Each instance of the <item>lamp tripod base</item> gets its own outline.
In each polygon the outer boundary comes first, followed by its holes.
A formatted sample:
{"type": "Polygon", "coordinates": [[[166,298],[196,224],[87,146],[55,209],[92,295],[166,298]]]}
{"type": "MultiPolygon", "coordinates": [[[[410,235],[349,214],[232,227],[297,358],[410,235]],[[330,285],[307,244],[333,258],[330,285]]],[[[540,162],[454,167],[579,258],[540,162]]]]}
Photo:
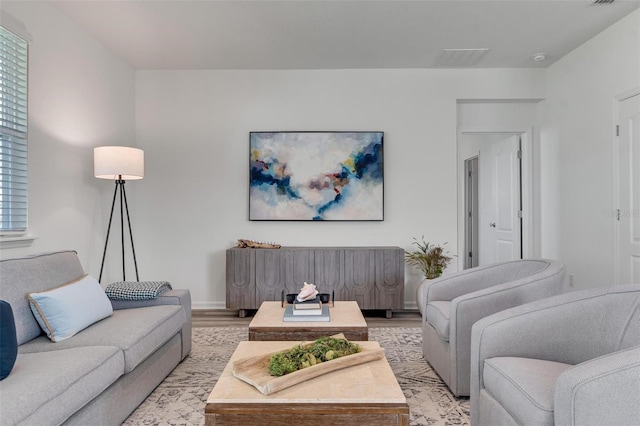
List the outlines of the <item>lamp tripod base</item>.
{"type": "Polygon", "coordinates": [[[101,265],[100,273],[98,281],[101,282],[109,239],[110,232],[117,195],[120,194],[120,211],[121,233],[122,272],[123,276],[123,281],[126,281],[125,245],[124,229],[124,214],[126,211],[126,216],[134,263],[136,277],[136,281],[139,281],[137,262],[131,226],[127,201],[125,187],[125,180],[121,179],[117,179],[115,182],[115,186],[110,215],[106,236],[101,265]]]}

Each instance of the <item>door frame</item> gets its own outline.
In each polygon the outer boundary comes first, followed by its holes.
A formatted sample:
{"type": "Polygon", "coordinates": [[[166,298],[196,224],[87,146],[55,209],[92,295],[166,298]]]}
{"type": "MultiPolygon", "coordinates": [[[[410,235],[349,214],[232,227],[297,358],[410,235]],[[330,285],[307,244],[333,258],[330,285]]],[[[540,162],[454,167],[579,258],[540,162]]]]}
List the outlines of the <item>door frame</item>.
{"type": "Polygon", "coordinates": [[[613,105],[612,111],[613,111],[612,141],[613,159],[613,206],[610,215],[613,221],[613,235],[614,247],[613,270],[614,272],[613,281],[615,285],[620,284],[621,277],[620,266],[620,223],[615,213],[620,207],[620,179],[618,171],[620,166],[619,145],[620,142],[616,132],[616,126],[620,125],[620,103],[632,97],[640,95],[640,87],[634,87],[615,96],[612,101],[613,105]]]}
{"type": "MultiPolygon", "coordinates": [[[[480,128],[458,128],[457,147],[456,155],[457,161],[458,214],[457,238],[458,254],[458,259],[465,259],[466,246],[465,223],[465,198],[464,187],[465,183],[464,158],[459,158],[461,140],[462,136],[475,135],[517,135],[521,137],[521,180],[522,218],[522,259],[532,258],[534,254],[534,239],[533,224],[534,220],[533,209],[533,136],[534,128],[520,129],[480,128]]],[[[462,270],[464,262],[458,262],[458,269],[462,270]]]]}
{"type": "Polygon", "coordinates": [[[479,200],[478,192],[479,188],[479,177],[478,173],[479,159],[479,153],[462,160],[464,165],[464,210],[463,215],[465,226],[464,234],[465,242],[463,262],[463,270],[477,265],[478,261],[478,243],[479,231],[478,226],[479,212],[478,208],[479,200]],[[476,255],[473,257],[469,256],[469,252],[476,255]],[[468,219],[472,216],[473,220],[468,219]],[[472,211],[475,214],[471,215],[472,211]]]}

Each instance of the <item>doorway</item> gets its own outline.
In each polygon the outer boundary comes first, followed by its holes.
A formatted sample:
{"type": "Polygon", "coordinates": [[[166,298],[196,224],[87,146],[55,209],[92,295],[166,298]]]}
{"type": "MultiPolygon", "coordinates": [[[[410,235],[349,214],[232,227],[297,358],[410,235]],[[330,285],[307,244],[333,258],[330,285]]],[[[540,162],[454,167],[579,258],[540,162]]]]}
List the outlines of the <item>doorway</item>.
{"type": "Polygon", "coordinates": [[[458,254],[463,260],[462,265],[464,269],[504,261],[520,259],[530,254],[530,238],[531,204],[529,200],[531,193],[530,143],[532,131],[516,132],[463,132],[459,134],[458,148],[459,168],[459,178],[463,184],[459,186],[459,200],[463,206],[459,210],[459,231],[462,235],[462,249],[458,254]]]}
{"type": "Polygon", "coordinates": [[[614,217],[616,230],[615,235],[615,279],[616,284],[640,283],[640,93],[635,95],[620,99],[618,103],[618,125],[616,129],[617,138],[614,169],[617,173],[615,177],[617,189],[616,194],[617,208],[612,212],[614,217]]]}

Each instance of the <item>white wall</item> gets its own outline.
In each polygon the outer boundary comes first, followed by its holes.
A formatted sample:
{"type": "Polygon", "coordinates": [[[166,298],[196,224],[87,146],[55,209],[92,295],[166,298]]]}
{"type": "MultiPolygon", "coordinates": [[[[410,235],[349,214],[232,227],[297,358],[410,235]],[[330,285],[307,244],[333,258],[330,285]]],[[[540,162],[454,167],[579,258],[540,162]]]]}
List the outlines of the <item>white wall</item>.
{"type": "MultiPolygon", "coordinates": [[[[424,235],[430,241],[447,241],[456,252],[456,150],[457,100],[527,99],[546,98],[540,105],[540,255],[562,260],[575,276],[576,288],[606,285],[613,279],[613,222],[603,212],[613,207],[613,102],[615,95],[640,86],[640,11],[635,12],[545,70],[358,70],[310,71],[144,71],[135,72],[47,2],[2,2],[2,20],[14,17],[32,36],[30,63],[30,231],[39,237],[29,248],[2,248],[1,257],[68,248],[77,249],[88,272],[97,276],[113,184],[92,178],[92,148],[104,144],[136,145],[146,150],[146,179],[127,184],[141,279],[166,279],[191,290],[195,307],[224,307],[224,252],[239,238],[275,241],[285,245],[397,245],[410,250],[412,237],[424,235]],[[385,222],[328,223],[254,222],[247,221],[248,132],[254,130],[381,130],[385,132],[385,222]]],[[[411,305],[418,274],[409,270],[406,303],[411,305]]],[[[117,252],[119,241],[114,239],[108,261],[111,269],[118,270],[117,252]]],[[[106,280],[119,278],[114,272],[106,280]]]]}
{"type": "Polygon", "coordinates": [[[614,218],[605,213],[615,208],[613,192],[614,102],[616,96],[632,89],[640,90],[640,10],[637,10],[546,69],[546,100],[541,103],[541,166],[545,172],[541,184],[541,203],[542,255],[559,258],[567,265],[568,273],[574,275],[575,289],[580,289],[613,284],[614,218]]]}
{"type": "Polygon", "coordinates": [[[101,145],[128,145],[134,143],[134,72],[126,63],[112,54],[51,5],[44,2],[3,2],[1,6],[2,23],[15,30],[30,34],[29,67],[29,232],[38,237],[31,246],[15,248],[4,243],[0,254],[4,258],[39,252],[67,249],[76,249],[87,272],[98,276],[113,183],[93,178],[93,147],[101,145]]]}
{"type": "MultiPolygon", "coordinates": [[[[396,245],[411,250],[412,238],[424,235],[429,242],[448,242],[452,254],[457,250],[456,142],[457,98],[540,98],[542,94],[542,70],[344,70],[314,71],[138,71],[136,81],[136,138],[146,157],[146,175],[144,180],[133,183],[137,188],[135,217],[138,240],[136,246],[142,279],[164,279],[191,290],[195,308],[225,306],[225,250],[234,246],[238,238],[272,241],[291,246],[396,245]],[[380,130],[385,132],[384,150],[385,172],[385,220],[381,222],[248,222],[248,132],[269,130],[380,130]]],[[[421,277],[408,269],[405,304],[414,304],[414,287],[421,277]]]]}

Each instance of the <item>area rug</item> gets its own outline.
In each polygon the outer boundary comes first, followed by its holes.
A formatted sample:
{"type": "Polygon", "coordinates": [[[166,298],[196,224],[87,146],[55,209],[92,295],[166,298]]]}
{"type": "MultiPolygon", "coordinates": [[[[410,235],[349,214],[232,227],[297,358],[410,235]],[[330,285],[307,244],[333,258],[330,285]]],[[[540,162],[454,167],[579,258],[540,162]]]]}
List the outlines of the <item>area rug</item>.
{"type": "MultiPolygon", "coordinates": [[[[170,374],[123,424],[128,426],[137,425],[204,425],[204,407],[208,396],[238,343],[247,339],[248,328],[210,327],[193,329],[193,345],[191,354],[170,374]]],[[[369,339],[378,341],[385,350],[386,356],[410,407],[410,425],[444,426],[449,425],[469,425],[469,398],[455,398],[422,356],[420,328],[384,327],[386,328],[369,328],[369,339]]]]}

